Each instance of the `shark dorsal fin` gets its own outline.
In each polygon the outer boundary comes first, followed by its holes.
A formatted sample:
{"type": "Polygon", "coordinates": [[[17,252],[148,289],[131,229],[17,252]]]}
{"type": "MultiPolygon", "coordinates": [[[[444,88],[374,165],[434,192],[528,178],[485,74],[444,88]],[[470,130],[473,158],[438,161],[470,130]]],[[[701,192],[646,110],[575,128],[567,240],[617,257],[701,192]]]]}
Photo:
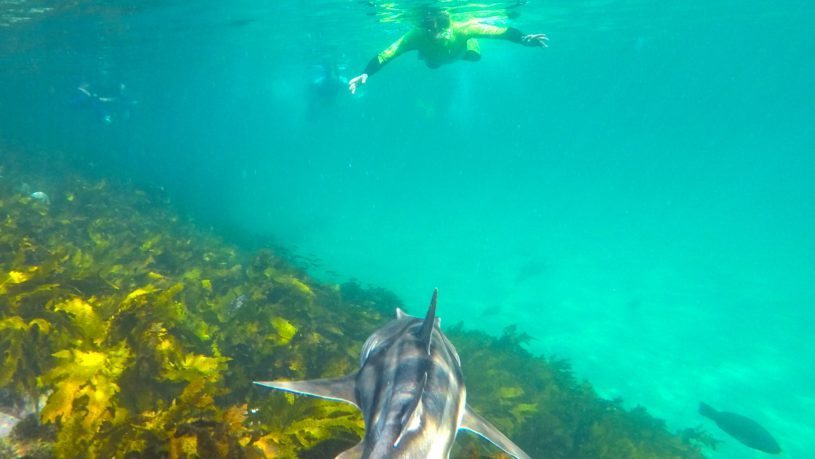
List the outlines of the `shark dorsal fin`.
{"type": "Polygon", "coordinates": [[[438,290],[437,287],[433,292],[429,308],[419,333],[419,337],[424,346],[426,351],[430,354],[430,348],[432,332],[436,323],[435,315],[438,290]]]}
{"type": "Polygon", "coordinates": [[[398,446],[405,434],[409,432],[415,431],[420,428],[423,409],[421,403],[428,377],[427,371],[426,373],[425,371],[418,395],[414,400],[410,409],[406,411],[401,420],[401,430],[394,443],[394,448],[398,446]]]}

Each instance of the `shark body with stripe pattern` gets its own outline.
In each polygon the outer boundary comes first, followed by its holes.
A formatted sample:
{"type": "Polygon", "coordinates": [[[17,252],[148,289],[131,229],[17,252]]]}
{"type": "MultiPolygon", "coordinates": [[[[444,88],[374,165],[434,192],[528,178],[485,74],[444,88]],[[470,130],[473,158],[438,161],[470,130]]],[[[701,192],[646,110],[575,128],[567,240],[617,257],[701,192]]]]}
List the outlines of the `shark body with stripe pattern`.
{"type": "Polygon", "coordinates": [[[530,457],[494,426],[474,412],[466,403],[466,390],[459,357],[453,345],[440,329],[436,311],[437,290],[434,291],[425,319],[409,316],[397,307],[396,318],[374,332],[363,345],[360,357],[360,370],[341,378],[300,381],[259,381],[255,384],[275,389],[353,404],[361,410],[365,425],[365,435],[360,443],[338,455],[336,459],[444,459],[448,457],[458,431],[462,429],[471,431],[481,436],[514,458],[526,459],[530,457]]]}

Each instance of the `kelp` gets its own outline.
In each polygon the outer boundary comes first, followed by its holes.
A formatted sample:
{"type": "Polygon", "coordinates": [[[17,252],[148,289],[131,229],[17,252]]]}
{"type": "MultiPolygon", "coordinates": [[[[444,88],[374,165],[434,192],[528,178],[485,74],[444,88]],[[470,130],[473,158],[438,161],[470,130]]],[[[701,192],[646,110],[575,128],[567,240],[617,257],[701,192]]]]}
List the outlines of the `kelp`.
{"type": "MultiPolygon", "coordinates": [[[[252,380],[338,376],[357,369],[359,348],[370,333],[391,318],[400,301],[389,292],[352,283],[329,285],[318,282],[270,249],[246,254],[176,215],[165,201],[148,193],[105,181],[93,181],[65,170],[49,192],[50,204],[29,197],[22,183],[41,179],[4,151],[0,189],[0,388],[31,404],[31,416],[18,424],[10,437],[0,441],[0,456],[75,458],[106,457],[210,458],[331,457],[358,442],[365,429],[359,412],[349,405],[254,388],[252,380]]],[[[536,458],[699,458],[711,439],[700,429],[673,434],[642,409],[626,410],[619,402],[600,400],[587,382],[576,380],[566,362],[530,355],[523,347],[525,337],[510,329],[496,337],[458,327],[448,331],[462,358],[471,404],[536,458]]],[[[456,457],[501,457],[489,444],[462,433],[455,450],[456,457]]]]}

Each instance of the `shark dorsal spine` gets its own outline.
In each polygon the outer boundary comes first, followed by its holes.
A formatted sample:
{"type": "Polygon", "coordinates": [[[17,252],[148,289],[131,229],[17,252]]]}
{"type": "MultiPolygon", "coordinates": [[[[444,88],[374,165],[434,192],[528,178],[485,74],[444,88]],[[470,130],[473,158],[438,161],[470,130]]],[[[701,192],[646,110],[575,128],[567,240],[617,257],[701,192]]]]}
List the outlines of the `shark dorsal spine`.
{"type": "Polygon", "coordinates": [[[430,350],[432,335],[436,322],[435,318],[438,289],[435,288],[431,300],[431,302],[419,333],[419,339],[423,344],[426,351],[430,356],[430,350]]]}

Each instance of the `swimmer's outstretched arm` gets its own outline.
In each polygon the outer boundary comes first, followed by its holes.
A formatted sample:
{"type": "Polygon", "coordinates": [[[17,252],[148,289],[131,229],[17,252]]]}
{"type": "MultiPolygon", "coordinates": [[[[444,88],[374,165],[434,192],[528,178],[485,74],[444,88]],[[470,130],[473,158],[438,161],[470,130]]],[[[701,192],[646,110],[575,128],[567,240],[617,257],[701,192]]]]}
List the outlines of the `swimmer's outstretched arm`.
{"type": "Polygon", "coordinates": [[[532,47],[548,47],[548,37],[544,34],[525,34],[518,30],[512,27],[501,27],[473,21],[460,25],[460,32],[471,38],[493,38],[506,40],[532,47]]]}
{"type": "Polygon", "coordinates": [[[349,91],[353,94],[360,85],[367,82],[368,77],[379,71],[382,67],[395,58],[405,52],[415,49],[416,47],[415,31],[411,31],[401,37],[378,55],[371,59],[361,74],[349,80],[349,91]]]}

